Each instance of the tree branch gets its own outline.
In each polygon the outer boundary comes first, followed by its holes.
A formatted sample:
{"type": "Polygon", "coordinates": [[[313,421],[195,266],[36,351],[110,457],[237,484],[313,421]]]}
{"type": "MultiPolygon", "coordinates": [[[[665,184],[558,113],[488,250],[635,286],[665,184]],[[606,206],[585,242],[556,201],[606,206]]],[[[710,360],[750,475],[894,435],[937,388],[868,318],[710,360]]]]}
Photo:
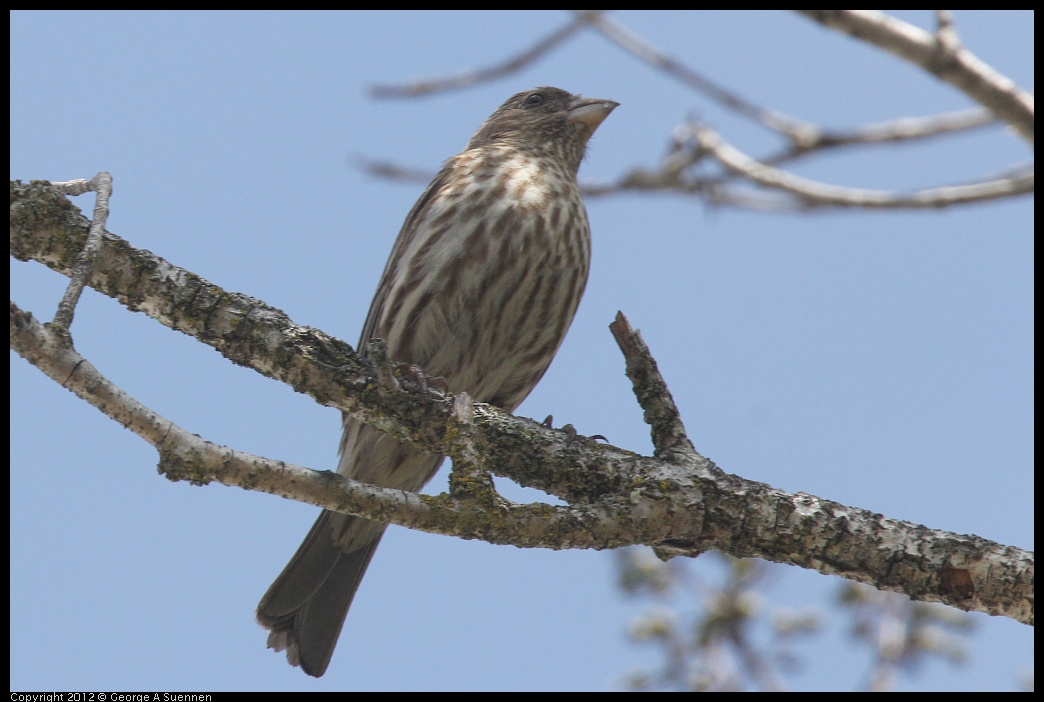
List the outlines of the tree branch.
{"type": "MultiPolygon", "coordinates": [[[[257,300],[226,291],[104,231],[88,284],[128,306],[214,347],[231,360],[287,384],[326,405],[339,408],[423,450],[450,455],[467,464],[450,494],[428,497],[364,485],[336,475],[263,459],[199,440],[118,390],[74,351],[66,329],[41,324],[11,303],[11,346],[54,379],[158,447],[161,469],[168,478],[202,483],[217,481],[425,530],[526,547],[601,549],[630,544],[653,545],[662,556],[693,555],[713,547],[737,557],[757,557],[831,573],[924,600],[1033,622],[1033,553],[976,537],[933,530],[801,493],[793,494],[722,472],[694,451],[651,355],[621,314],[613,328],[628,361],[628,371],[652,429],[658,458],[647,458],[619,448],[564,434],[461,397],[420,397],[407,375],[382,385],[379,376],[387,371],[360,359],[348,345],[311,328],[295,325],[285,314],[257,300]],[[562,497],[569,506],[514,505],[481,488],[482,474],[487,470],[562,497]]],[[[37,260],[66,275],[85,242],[89,224],[53,186],[38,182],[27,185],[11,182],[11,252],[19,260],[37,260]]]]}
{"type": "Polygon", "coordinates": [[[493,66],[467,71],[444,77],[418,80],[399,85],[376,85],[369,90],[374,97],[383,98],[404,98],[415,97],[432,93],[460,89],[479,83],[505,77],[529,65],[573,36],[587,21],[582,12],[566,24],[521,53],[493,66]]]}
{"type": "Polygon", "coordinates": [[[957,88],[1013,126],[1030,145],[1034,144],[1034,95],[1019,89],[1014,82],[997,72],[972,53],[960,45],[951,21],[941,22],[941,32],[933,35],[917,27],[878,11],[860,10],[796,10],[801,14],[825,26],[845,33],[859,40],[871,43],[916,65],[957,88]]]}
{"type": "Polygon", "coordinates": [[[604,37],[640,60],[663,72],[674,79],[743,116],[753,120],[772,131],[783,135],[793,142],[804,142],[810,134],[819,131],[815,125],[755,104],[722,86],[670,56],[627,28],[603,14],[598,14],[590,18],[589,24],[604,37]]]}
{"type": "Polygon", "coordinates": [[[920,209],[928,207],[935,208],[997,199],[1032,193],[1035,179],[1032,172],[985,182],[939,187],[904,193],[842,187],[813,181],[764,164],[731,146],[712,130],[700,125],[693,125],[693,132],[700,147],[734,172],[741,174],[757,184],[797,196],[801,207],[839,206],[843,207],[920,209]]]}
{"type": "Polygon", "coordinates": [[[94,255],[100,243],[101,233],[104,229],[108,214],[108,205],[112,190],[112,179],[110,173],[102,172],[90,180],[76,180],[63,183],[54,183],[55,187],[69,195],[74,196],[88,192],[96,192],[97,196],[87,243],[79,252],[68,287],[60,302],[53,323],[67,329],[71,326],[75,307],[90,274],[94,255]]]}
{"type": "MultiPolygon", "coordinates": [[[[523,505],[500,503],[500,513],[490,514],[486,503],[462,493],[432,497],[358,482],[333,472],[315,470],[234,450],[202,439],[145,406],[110,381],[74,349],[64,328],[39,323],[31,314],[10,303],[10,346],[46,375],[154,446],[159,454],[159,472],[171,480],[203,485],[213,482],[271,494],[328,509],[397,524],[422,531],[526,547],[560,548],[606,548],[629,543],[630,534],[621,533],[613,514],[604,506],[561,507],[541,504],[523,505]]],[[[455,442],[448,447],[454,455],[460,453],[461,443],[455,442]]]]}
{"type": "MultiPolygon", "coordinates": [[[[903,57],[957,87],[986,108],[912,118],[906,117],[849,129],[837,129],[812,123],[752,102],[687,65],[601,11],[573,11],[572,21],[520,54],[495,65],[452,76],[375,89],[379,96],[407,97],[461,88],[504,77],[560,46],[581,28],[587,27],[627,53],[688,88],[785,138],[785,146],[759,160],[741,153],[702,129],[706,142],[695,138],[691,120],[679,123],[670,138],[667,155],[656,168],[635,168],[607,183],[581,185],[585,196],[603,196],[626,192],[663,192],[702,197],[711,203],[764,211],[788,211],[832,207],[928,209],[955,206],[1027,194],[1035,189],[1032,172],[966,184],[945,184],[910,193],[874,191],[811,181],[773,167],[835,148],[906,142],[969,130],[1004,120],[1033,145],[1033,97],[961,46],[950,12],[938,10],[939,26],[934,35],[879,12],[798,10],[807,17],[903,57]],[[711,154],[726,167],[726,172],[709,174],[694,169],[711,154]],[[730,185],[740,177],[777,191],[769,194],[730,185]]],[[[375,176],[427,183],[432,173],[360,158],[362,168],[375,176]]]]}

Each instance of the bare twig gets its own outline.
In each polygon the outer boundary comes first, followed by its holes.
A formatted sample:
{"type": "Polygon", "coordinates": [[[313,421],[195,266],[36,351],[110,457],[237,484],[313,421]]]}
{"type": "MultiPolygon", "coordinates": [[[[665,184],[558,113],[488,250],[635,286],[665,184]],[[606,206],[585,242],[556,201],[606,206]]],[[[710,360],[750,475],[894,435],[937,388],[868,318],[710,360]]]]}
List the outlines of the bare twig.
{"type": "Polygon", "coordinates": [[[57,188],[67,194],[73,196],[95,191],[97,195],[89,234],[84,247],[77,256],[69,283],[53,319],[53,324],[66,330],[70,328],[74,315],[76,305],[90,276],[94,255],[100,245],[101,237],[107,219],[109,201],[112,191],[112,176],[106,172],[101,172],[89,180],[78,179],[72,181],[51,183],[57,188]]]}
{"type": "Polygon", "coordinates": [[[1031,193],[1034,187],[1034,177],[1032,173],[1011,178],[971,184],[946,186],[905,193],[849,188],[821,183],[797,176],[761,163],[728,144],[716,133],[707,127],[695,126],[694,130],[701,147],[730,169],[763,186],[788,192],[800,198],[804,207],[919,208],[942,207],[971,202],[978,202],[1031,193]]]}
{"type": "MultiPolygon", "coordinates": [[[[645,414],[645,421],[651,426],[655,457],[669,461],[672,455],[680,453],[689,458],[698,456],[681,420],[680,413],[658,368],[639,332],[631,328],[629,321],[620,310],[609,327],[625,359],[627,376],[631,379],[636,397],[645,414]]],[[[714,466],[708,460],[708,468],[714,466]]]]}
{"type": "Polygon", "coordinates": [[[780,153],[759,159],[762,163],[775,165],[820,151],[844,147],[862,146],[918,140],[956,133],[995,124],[999,121],[992,113],[979,107],[928,116],[901,118],[878,123],[863,125],[850,130],[822,129],[814,139],[803,144],[792,143],[780,153]]]}
{"type": "Polygon", "coordinates": [[[423,185],[428,184],[435,175],[435,171],[402,166],[388,162],[369,158],[362,156],[357,156],[354,160],[359,169],[372,176],[379,178],[423,185]]]}
{"type": "MultiPolygon", "coordinates": [[[[772,196],[728,185],[746,174],[733,170],[711,175],[696,175],[688,170],[707,155],[696,144],[691,124],[686,121],[675,128],[668,155],[654,168],[636,167],[618,177],[615,181],[599,183],[587,181],[581,184],[581,190],[586,197],[599,197],[628,192],[655,192],[702,196],[710,203],[760,211],[790,211],[807,209],[810,204],[787,197],[772,196]]],[[[823,130],[803,145],[792,143],[774,154],[753,160],[757,163],[776,166],[828,150],[925,139],[995,124],[998,119],[980,107],[925,117],[913,117],[866,125],[850,130],[823,130]]],[[[355,160],[360,169],[374,177],[421,185],[428,183],[434,175],[434,171],[408,167],[359,156],[355,160]]],[[[991,180],[1001,183],[1028,175],[1033,170],[1023,165],[991,180]]],[[[971,201],[958,200],[953,202],[939,202],[936,206],[964,204],[971,201]]]]}
{"type": "MultiPolygon", "coordinates": [[[[460,75],[380,88],[381,95],[402,97],[458,88],[495,78],[526,65],[556,47],[585,24],[627,52],[713,100],[783,136],[787,143],[775,152],[755,160],[704,132],[707,143],[700,143],[688,121],[676,126],[667,155],[656,168],[634,168],[609,183],[585,183],[580,187],[586,196],[602,196],[625,192],[662,192],[700,196],[709,203],[766,211],[806,210],[814,207],[937,208],[1008,197],[1033,192],[1032,170],[1010,177],[984,178],[981,182],[928,188],[910,193],[890,193],[818,183],[772,168],[831,149],[911,141],[978,128],[1013,115],[1032,125],[1032,95],[1018,91],[1011,82],[991,70],[962,48],[949,11],[937,11],[937,31],[934,36],[881,14],[856,11],[801,11],[826,24],[843,26],[854,35],[866,25],[877,29],[875,43],[886,44],[882,36],[891,36],[889,50],[912,52],[924,66],[929,47],[934,58],[928,68],[941,77],[947,71],[964,72],[964,79],[946,78],[971,94],[990,109],[969,109],[925,117],[908,117],[847,129],[826,128],[758,105],[725,88],[655,46],[601,11],[573,11],[572,22],[520,54],[500,64],[460,75]],[[699,173],[695,168],[711,152],[726,168],[725,172],[699,173]],[[734,187],[738,177],[778,191],[774,194],[734,187]],[[998,109],[1001,94],[1028,109],[998,109]]],[[[374,176],[423,184],[429,181],[433,173],[386,162],[359,158],[361,168],[374,176]]]]}
{"type": "Polygon", "coordinates": [[[859,10],[798,10],[796,11],[821,24],[872,44],[919,66],[942,80],[951,84],[1013,126],[1028,143],[1034,144],[1034,97],[960,45],[951,20],[940,15],[939,30],[935,35],[879,11],[859,10]]]}
{"type": "MultiPolygon", "coordinates": [[[[496,65],[437,78],[425,79],[398,85],[375,85],[369,90],[372,96],[380,98],[407,98],[465,88],[479,83],[504,77],[527,66],[570,38],[588,22],[586,14],[582,13],[576,15],[566,24],[521,53],[496,65]]],[[[597,15],[597,10],[589,12],[597,15]]]]}
{"type": "Polygon", "coordinates": [[[783,114],[777,111],[761,107],[724,88],[660,50],[632,31],[602,13],[589,18],[588,23],[609,40],[641,60],[657,68],[714,100],[776,132],[783,134],[791,141],[798,144],[804,143],[821,130],[815,125],[783,114]]]}

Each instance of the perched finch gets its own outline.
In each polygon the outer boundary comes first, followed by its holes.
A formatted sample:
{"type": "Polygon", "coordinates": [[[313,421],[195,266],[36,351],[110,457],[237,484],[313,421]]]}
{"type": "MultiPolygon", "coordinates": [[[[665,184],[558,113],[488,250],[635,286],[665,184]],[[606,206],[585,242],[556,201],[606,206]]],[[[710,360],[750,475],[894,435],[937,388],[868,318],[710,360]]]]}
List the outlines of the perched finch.
{"type": "MultiPolygon", "coordinates": [[[[390,255],[362,331],[359,347],[363,352],[370,338],[384,338],[390,359],[419,366],[428,376],[443,377],[451,393],[467,392],[473,399],[513,412],[543,376],[563,340],[585,288],[590,260],[590,224],[575,179],[590,136],[618,103],[610,100],[583,98],[553,87],[542,87],[513,95],[483,123],[462,152],[448,160],[408,214],[390,255]]],[[[351,602],[387,524],[324,510],[294,556],[260,601],[256,619],[269,630],[268,647],[287,651],[288,661],[316,678],[326,671],[351,602]]],[[[418,451],[345,415],[338,472],[362,482],[416,492],[433,477],[444,457],[418,451]]]]}

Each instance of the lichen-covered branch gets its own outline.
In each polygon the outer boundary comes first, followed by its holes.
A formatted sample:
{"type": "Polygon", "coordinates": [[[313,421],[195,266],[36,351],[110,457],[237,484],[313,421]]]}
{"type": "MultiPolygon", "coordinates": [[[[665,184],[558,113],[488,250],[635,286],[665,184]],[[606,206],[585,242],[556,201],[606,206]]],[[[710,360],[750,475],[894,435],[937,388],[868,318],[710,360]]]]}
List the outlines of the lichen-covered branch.
{"type": "MultiPolygon", "coordinates": [[[[638,396],[653,431],[658,456],[649,457],[551,429],[460,396],[421,394],[407,375],[379,380],[379,371],[346,344],[317,330],[294,324],[284,313],[258,300],[229,292],[105,231],[101,239],[87,284],[160,322],[208,344],[233,361],[286,384],[328,406],[337,407],[421,449],[451,455],[469,464],[450,493],[429,497],[361,484],[340,476],[253,456],[202,440],[129,397],[76,353],[67,328],[43,324],[11,302],[10,325],[11,347],[53,379],[156,446],[166,477],[200,483],[216,481],[429,531],[525,547],[602,549],[631,544],[652,545],[661,556],[692,555],[714,548],[738,557],[757,557],[837,575],[923,600],[1033,622],[1033,554],[973,536],[944,532],[800,493],[793,494],[722,472],[694,450],[650,352],[622,315],[613,324],[638,396]],[[561,497],[568,505],[513,504],[482,488],[485,470],[561,497]]],[[[89,223],[53,185],[11,183],[11,253],[21,260],[35,260],[67,275],[85,244],[89,223]]]]}

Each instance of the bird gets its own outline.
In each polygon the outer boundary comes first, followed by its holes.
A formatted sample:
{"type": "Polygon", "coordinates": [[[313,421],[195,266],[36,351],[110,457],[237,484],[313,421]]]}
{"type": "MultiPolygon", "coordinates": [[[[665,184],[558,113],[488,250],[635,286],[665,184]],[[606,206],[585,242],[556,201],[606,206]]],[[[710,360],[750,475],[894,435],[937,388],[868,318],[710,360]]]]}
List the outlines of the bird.
{"type": "MultiPolygon", "coordinates": [[[[391,251],[363,327],[358,348],[364,353],[370,339],[385,339],[389,359],[415,367],[447,388],[512,413],[542,378],[567,333],[585,288],[590,264],[590,226],[576,178],[590,138],[619,103],[612,100],[582,97],[554,87],[539,87],[512,95],[484,121],[459,154],[448,159],[408,213],[391,251]]],[[[326,673],[349,608],[387,524],[324,509],[291,560],[261,599],[256,620],[269,631],[268,648],[286,652],[288,662],[316,678],[326,673]]],[[[417,492],[435,475],[444,457],[415,449],[345,414],[337,473],[374,485],[417,492]]]]}

